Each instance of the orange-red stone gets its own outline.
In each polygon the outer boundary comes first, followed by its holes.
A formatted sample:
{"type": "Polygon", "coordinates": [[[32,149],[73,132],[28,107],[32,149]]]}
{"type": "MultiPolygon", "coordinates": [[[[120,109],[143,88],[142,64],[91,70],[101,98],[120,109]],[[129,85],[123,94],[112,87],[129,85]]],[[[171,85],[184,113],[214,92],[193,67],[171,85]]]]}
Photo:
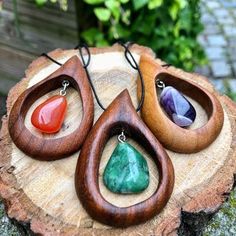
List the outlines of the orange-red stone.
{"type": "Polygon", "coordinates": [[[64,120],[67,108],[67,102],[65,97],[60,95],[56,95],[48,99],[37,107],[34,111],[31,117],[31,121],[34,127],[45,133],[55,133],[59,131],[60,130],[64,120]]]}

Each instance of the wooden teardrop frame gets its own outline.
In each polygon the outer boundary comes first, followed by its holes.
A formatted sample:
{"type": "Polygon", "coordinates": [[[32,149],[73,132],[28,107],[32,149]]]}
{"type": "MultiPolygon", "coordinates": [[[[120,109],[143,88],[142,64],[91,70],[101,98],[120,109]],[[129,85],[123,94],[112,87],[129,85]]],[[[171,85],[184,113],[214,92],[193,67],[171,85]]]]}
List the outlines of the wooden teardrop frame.
{"type": "MultiPolygon", "coordinates": [[[[140,68],[143,76],[145,88],[145,96],[144,103],[141,110],[141,116],[146,124],[157,138],[163,145],[166,148],[173,151],[181,153],[192,153],[200,151],[210,145],[218,136],[223,126],[224,118],[223,110],[221,104],[215,96],[204,88],[197,84],[191,81],[187,81],[184,79],[177,76],[173,73],[164,68],[152,58],[144,54],[140,59],[140,68]],[[205,110],[208,116],[208,122],[201,127],[193,130],[181,128],[171,121],[164,112],[159,103],[156,88],[156,79],[159,79],[164,82],[166,86],[172,86],[184,94],[197,101],[205,110]]],[[[138,81],[137,91],[139,99],[141,96],[141,86],[139,80],[138,81]]]]}
{"type": "Polygon", "coordinates": [[[91,130],[82,148],[78,159],[75,176],[75,185],[78,196],[83,206],[90,215],[94,219],[105,224],[117,227],[125,227],[141,223],[146,221],[154,216],[162,210],[170,198],[174,184],[174,170],[171,161],[166,152],[138,115],[132,104],[130,96],[127,90],[124,90],[109,106],[100,117],[91,130]],[[106,201],[101,194],[99,188],[98,177],[99,164],[104,147],[111,136],[120,134],[123,128],[126,134],[131,137],[143,146],[151,155],[159,171],[159,183],[157,188],[153,195],[146,200],[134,205],[127,207],[118,207],[106,201]]]}
{"type": "Polygon", "coordinates": [[[9,124],[8,126],[10,135],[13,141],[18,148],[31,157],[39,160],[48,161],[64,158],[79,150],[93,124],[94,112],[93,96],[85,71],[78,57],[77,56],[73,56],[57,70],[46,78],[40,82],[24,91],[18,98],[14,104],[9,116],[9,124]],[[63,80],[67,79],[72,86],[79,92],[82,101],[83,113],[81,122],[77,129],[70,134],[59,138],[46,139],[42,137],[37,137],[25,126],[24,121],[28,110],[35,101],[42,96],[55,89],[60,88],[63,80]]]}

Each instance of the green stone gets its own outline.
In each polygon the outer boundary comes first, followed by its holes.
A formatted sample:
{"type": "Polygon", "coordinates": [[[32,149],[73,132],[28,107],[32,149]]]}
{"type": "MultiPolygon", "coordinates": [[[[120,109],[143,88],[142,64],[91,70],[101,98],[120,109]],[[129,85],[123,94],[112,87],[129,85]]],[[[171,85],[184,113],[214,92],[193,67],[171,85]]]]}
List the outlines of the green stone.
{"type": "Polygon", "coordinates": [[[103,180],[106,187],[111,191],[115,193],[120,193],[124,194],[133,193],[138,193],[144,190],[148,187],[149,183],[149,172],[147,163],[144,157],[131,145],[127,143],[119,143],[114,150],[106,167],[103,176],[103,180]]]}

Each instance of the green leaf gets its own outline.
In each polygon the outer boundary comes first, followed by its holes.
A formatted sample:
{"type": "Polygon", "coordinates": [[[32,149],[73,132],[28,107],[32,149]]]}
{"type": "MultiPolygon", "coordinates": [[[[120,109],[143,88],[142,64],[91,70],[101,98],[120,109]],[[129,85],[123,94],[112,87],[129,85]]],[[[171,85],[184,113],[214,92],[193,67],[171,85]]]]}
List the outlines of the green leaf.
{"type": "Polygon", "coordinates": [[[83,1],[91,5],[95,5],[103,3],[105,0],[85,0],[83,1]]]}
{"type": "Polygon", "coordinates": [[[134,9],[137,10],[138,10],[147,4],[149,0],[134,0],[132,1],[133,3],[134,9]]]}
{"type": "Polygon", "coordinates": [[[174,3],[173,3],[169,9],[169,13],[170,15],[173,20],[176,20],[178,14],[179,8],[178,4],[174,3]]]}
{"type": "MultiPolygon", "coordinates": [[[[167,31],[166,26],[162,25],[160,27],[156,28],[155,28],[154,32],[159,39],[160,37],[160,36],[164,38],[168,38],[167,39],[169,38],[168,35],[168,29],[167,31]]],[[[164,40],[166,41],[168,40],[164,40]]]]}
{"type": "Polygon", "coordinates": [[[119,8],[120,7],[120,3],[118,1],[114,0],[108,0],[105,2],[105,6],[110,9],[113,10],[111,9],[119,8]]]}
{"type": "Polygon", "coordinates": [[[104,35],[96,28],[91,28],[87,30],[82,33],[82,35],[81,35],[84,40],[90,45],[94,45],[96,40],[96,37],[99,37],[100,34],[100,37],[104,35]]]}
{"type": "Polygon", "coordinates": [[[96,43],[97,48],[98,47],[102,47],[109,46],[109,42],[106,40],[104,39],[100,39],[102,40],[98,40],[96,43]]]}
{"type": "Polygon", "coordinates": [[[148,35],[152,34],[153,30],[155,27],[155,22],[158,15],[156,14],[150,14],[148,15],[144,13],[142,14],[139,15],[139,16],[133,24],[132,27],[132,31],[136,31],[141,33],[147,36],[150,36],[148,35]],[[145,16],[145,21],[144,18],[144,14],[145,16]]]}
{"type": "Polygon", "coordinates": [[[105,39],[104,38],[104,34],[101,32],[96,28],[92,28],[88,29],[89,30],[83,32],[81,36],[82,36],[82,37],[89,45],[93,46],[95,45],[99,47],[108,46],[109,44],[109,42],[105,39]]]}
{"type": "Polygon", "coordinates": [[[175,2],[179,5],[180,9],[182,9],[186,7],[187,3],[187,1],[185,0],[175,0],[175,2]]]}
{"type": "Polygon", "coordinates": [[[95,14],[100,21],[108,21],[110,19],[111,15],[111,11],[109,9],[105,8],[95,8],[94,11],[95,14]]]}
{"type": "Polygon", "coordinates": [[[124,4],[129,2],[129,0],[120,0],[120,3],[124,4]]]}
{"type": "Polygon", "coordinates": [[[127,29],[123,27],[121,26],[123,25],[117,24],[115,25],[114,25],[110,28],[111,32],[110,31],[110,36],[112,36],[112,38],[117,40],[118,39],[126,39],[130,36],[131,32],[127,29]]]}
{"type": "Polygon", "coordinates": [[[148,4],[148,8],[151,10],[159,7],[163,4],[163,0],[150,0],[148,4]]]}
{"type": "Polygon", "coordinates": [[[131,24],[130,23],[130,19],[131,11],[128,9],[129,10],[125,10],[125,13],[124,11],[121,17],[122,19],[122,23],[123,22],[127,25],[131,24]]]}
{"type": "Polygon", "coordinates": [[[109,9],[111,10],[112,14],[117,22],[118,20],[119,22],[120,16],[120,3],[118,1],[114,0],[108,0],[105,2],[105,6],[109,9]]]}
{"type": "Polygon", "coordinates": [[[38,6],[42,6],[48,1],[46,0],[35,0],[35,1],[38,6]]]}
{"type": "Polygon", "coordinates": [[[178,21],[174,26],[173,31],[174,36],[177,37],[179,36],[179,32],[180,28],[179,23],[178,21]]]}

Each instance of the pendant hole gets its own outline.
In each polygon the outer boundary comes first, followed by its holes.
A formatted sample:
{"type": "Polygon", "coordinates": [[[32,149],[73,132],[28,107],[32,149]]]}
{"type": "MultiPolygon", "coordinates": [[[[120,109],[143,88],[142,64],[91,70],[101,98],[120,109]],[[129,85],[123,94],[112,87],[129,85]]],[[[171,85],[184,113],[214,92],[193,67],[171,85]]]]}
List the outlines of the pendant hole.
{"type": "Polygon", "coordinates": [[[147,162],[149,171],[149,185],[143,192],[135,194],[122,194],[114,193],[107,189],[103,182],[103,174],[106,166],[112,154],[118,143],[117,138],[117,136],[112,136],[114,137],[110,138],[105,147],[102,154],[99,169],[99,185],[100,191],[103,197],[109,202],[116,206],[122,207],[126,207],[131,206],[147,199],[154,193],[157,188],[159,179],[158,175],[159,177],[158,171],[156,165],[149,154],[147,152],[144,148],[135,141],[130,138],[128,139],[128,143],[134,147],[137,151],[141,153],[147,162]]]}
{"type": "Polygon", "coordinates": [[[47,99],[60,94],[61,89],[62,87],[60,82],[57,89],[52,90],[49,92],[39,97],[30,107],[27,113],[24,121],[26,128],[30,130],[34,135],[38,137],[42,137],[45,139],[54,139],[66,136],[76,130],[80,124],[82,120],[83,113],[82,104],[81,98],[79,93],[73,88],[71,83],[70,82],[70,86],[67,87],[66,92],[67,108],[64,121],[61,128],[59,132],[51,134],[44,133],[40,131],[33,126],[31,122],[31,118],[32,114],[36,107],[46,101],[47,99]]]}

